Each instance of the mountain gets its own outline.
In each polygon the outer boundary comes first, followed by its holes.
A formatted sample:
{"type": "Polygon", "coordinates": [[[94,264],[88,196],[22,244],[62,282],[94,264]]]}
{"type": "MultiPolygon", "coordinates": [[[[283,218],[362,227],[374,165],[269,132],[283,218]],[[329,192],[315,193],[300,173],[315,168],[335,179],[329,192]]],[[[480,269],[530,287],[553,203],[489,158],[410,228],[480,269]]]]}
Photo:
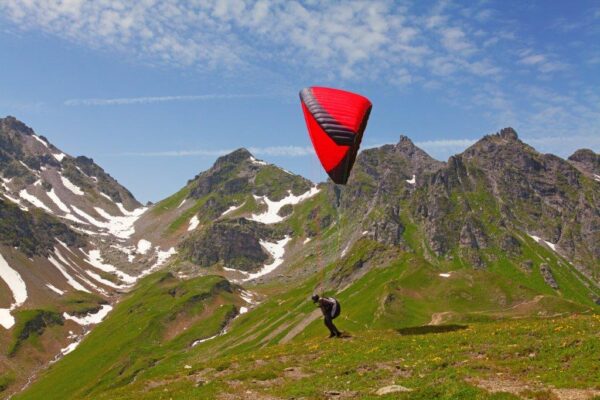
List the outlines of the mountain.
{"type": "MultiPolygon", "coordinates": [[[[365,361],[379,336],[393,344],[390,330],[419,326],[435,331],[436,327],[474,324],[477,333],[504,326],[502,321],[524,318],[550,318],[577,313],[592,314],[598,311],[600,264],[598,237],[600,184],[595,178],[598,154],[581,149],[567,160],[538,152],[520,140],[514,130],[507,128],[485,137],[445,163],[433,159],[403,135],[397,144],[361,151],[347,186],[312,182],[259,159],[243,148],[219,158],[211,168],[193,177],[180,191],[145,209],[115,182],[114,190],[122,197],[108,200],[91,181],[89,187],[74,183],[85,194],[63,200],[69,212],[55,208],[35,188],[47,186],[45,173],[24,188],[49,210],[19,195],[22,188],[3,171],[12,200],[0,201],[1,229],[12,237],[0,250],[28,287],[36,287],[29,275],[69,291],[69,300],[32,302],[32,296],[20,303],[17,283],[12,298],[0,298],[15,319],[10,363],[1,364],[0,383],[14,391],[30,376],[8,366],[44,347],[45,358],[38,355],[37,368],[71,342],[73,351],[44,371],[19,398],[141,398],[162,396],[212,398],[219,396],[238,398],[248,391],[278,398],[262,381],[288,382],[295,371],[262,371],[257,354],[276,358],[278,365],[309,362],[294,352],[296,348],[321,348],[315,338],[323,334],[319,314],[307,300],[313,292],[335,295],[344,305],[340,325],[357,335],[365,361]],[[72,269],[73,280],[86,288],[84,278],[101,267],[116,287],[96,285],[106,293],[75,291],[51,262],[42,275],[35,268],[60,254],[72,269]],[[63,334],[78,325],[71,317],[88,318],[106,311],[97,327],[83,324],[71,339],[63,334]]],[[[328,385],[309,384],[307,398],[334,397],[321,391],[328,385]]],[[[33,132],[8,135],[14,143],[28,143],[33,132]]],[[[18,165],[25,154],[12,149],[5,158],[18,165]]],[[[581,331],[593,332],[596,321],[584,319],[581,331]]],[[[12,119],[11,133],[30,129],[12,119]]],[[[51,171],[62,184],[62,163],[51,171]]],[[[303,397],[304,389],[295,388],[287,396],[303,397]]],[[[345,352],[341,349],[330,347],[328,357],[345,352]]],[[[527,328],[511,325],[515,336],[527,328]]],[[[365,382],[359,397],[373,389],[365,382]]],[[[80,167],[89,178],[100,175],[80,167]]],[[[59,151],[46,142],[51,156],[59,151]]]]}
{"type": "Polygon", "coordinates": [[[32,373],[75,348],[84,335],[110,311],[122,292],[129,290],[138,279],[163,264],[172,252],[168,250],[140,248],[128,245],[128,239],[134,229],[133,224],[145,210],[127,189],[122,186],[91,159],[84,156],[74,157],[66,154],[14,117],[0,118],[0,279],[0,330],[8,330],[9,334],[0,335],[0,347],[7,350],[0,355],[0,375],[5,381],[17,386],[31,378],[32,373]]]}

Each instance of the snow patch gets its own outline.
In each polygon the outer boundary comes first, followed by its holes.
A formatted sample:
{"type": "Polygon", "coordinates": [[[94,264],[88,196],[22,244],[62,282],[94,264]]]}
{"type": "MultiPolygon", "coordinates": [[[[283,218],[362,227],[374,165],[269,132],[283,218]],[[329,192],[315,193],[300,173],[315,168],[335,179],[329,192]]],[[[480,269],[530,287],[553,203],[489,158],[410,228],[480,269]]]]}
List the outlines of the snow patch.
{"type": "Polygon", "coordinates": [[[47,287],[54,292],[59,295],[62,296],[65,292],[57,288],[51,284],[47,283],[46,286],[47,287]]]}
{"type": "Polygon", "coordinates": [[[104,272],[112,273],[119,277],[122,281],[128,284],[132,284],[136,282],[137,279],[119,270],[112,265],[104,263],[101,254],[100,250],[90,250],[88,254],[84,253],[86,256],[86,262],[92,266],[104,272]]]}
{"type": "Polygon", "coordinates": [[[365,235],[369,233],[369,232],[370,231],[366,230],[362,232],[362,235],[365,235]]]}
{"type": "Polygon", "coordinates": [[[598,181],[599,183],[600,181],[600,175],[594,174],[594,180],[598,181]]]}
{"type": "Polygon", "coordinates": [[[56,160],[58,160],[59,162],[63,162],[62,161],[66,155],[63,153],[59,153],[57,154],[52,154],[56,160]]]}
{"type": "MultiPolygon", "coordinates": [[[[103,211],[102,216],[109,220],[105,222],[98,220],[81,210],[75,206],[72,207],[74,211],[86,219],[92,224],[99,228],[105,229],[113,235],[121,239],[128,239],[135,231],[134,225],[137,220],[147,209],[146,207],[142,207],[130,212],[129,212],[123,208],[126,214],[125,216],[113,216],[103,211]]],[[[121,203],[117,203],[118,206],[122,207],[121,203]]]]}
{"type": "Polygon", "coordinates": [[[254,294],[251,293],[251,292],[244,290],[243,290],[240,292],[240,296],[246,303],[251,304],[255,304],[255,301],[253,300],[254,294]]]}
{"type": "Polygon", "coordinates": [[[28,211],[28,207],[24,206],[21,202],[20,199],[15,198],[5,193],[3,193],[4,197],[5,197],[10,201],[18,205],[20,209],[24,211],[28,211]]]}
{"type": "Polygon", "coordinates": [[[243,306],[241,307],[240,308],[239,313],[240,315],[244,314],[248,312],[248,308],[243,306]]]}
{"type": "Polygon", "coordinates": [[[152,243],[147,240],[143,239],[140,239],[137,245],[137,252],[143,255],[145,255],[152,247],[152,243]]]}
{"type": "Polygon", "coordinates": [[[528,234],[532,239],[541,244],[543,243],[547,245],[549,247],[555,252],[557,252],[556,245],[556,244],[550,242],[542,239],[539,237],[534,235],[528,234]]]}
{"type": "Polygon", "coordinates": [[[79,187],[72,183],[69,179],[65,177],[62,174],[58,176],[60,176],[63,186],[70,191],[76,195],[84,195],[84,193],[79,187]]]}
{"type": "Polygon", "coordinates": [[[254,214],[248,219],[265,224],[273,224],[282,221],[284,218],[278,215],[281,208],[287,205],[295,205],[315,195],[321,191],[315,186],[305,193],[299,196],[295,196],[288,190],[288,196],[278,201],[270,201],[267,196],[254,196],[256,200],[260,200],[266,204],[268,208],[266,212],[262,214],[254,214]]]}
{"type": "Polygon", "coordinates": [[[452,275],[449,273],[439,273],[439,276],[444,278],[448,278],[452,275]]]}
{"type": "MultiPolygon", "coordinates": [[[[53,188],[50,192],[47,192],[48,197],[49,197],[60,210],[67,214],[71,213],[70,209],[65,205],[56,193],[53,188]]],[[[73,216],[73,218],[77,219],[77,218],[73,216]]]]}
{"type": "Polygon", "coordinates": [[[36,135],[35,134],[31,136],[33,137],[33,138],[42,144],[46,147],[48,148],[48,144],[42,139],[36,135]]]}
{"type": "Polygon", "coordinates": [[[251,162],[257,165],[259,165],[263,166],[267,165],[267,163],[261,160],[257,160],[255,157],[251,156],[249,157],[251,161],[251,162]]]}
{"type": "Polygon", "coordinates": [[[78,345],[79,345],[80,341],[76,341],[70,344],[66,347],[60,350],[62,354],[62,355],[66,355],[70,353],[75,350],[78,345]]]}
{"type": "Polygon", "coordinates": [[[203,339],[197,340],[192,343],[191,347],[193,347],[197,346],[197,345],[213,339],[225,333],[223,332],[216,335],[203,339]]]}
{"type": "Polygon", "coordinates": [[[413,174],[412,178],[408,180],[406,180],[406,182],[412,185],[415,185],[416,183],[416,175],[413,174]]]}
{"type": "Polygon", "coordinates": [[[185,197],[178,206],[177,208],[181,208],[183,206],[187,199],[185,197]]]}
{"type": "MultiPolygon", "coordinates": [[[[105,291],[83,276],[78,273],[75,274],[79,277],[80,281],[81,280],[88,285],[88,286],[105,295],[107,295],[106,291],[105,291]]],[[[62,255],[59,250],[55,247],[55,254],[60,262],[64,265],[73,267],[73,264],[68,260],[64,257],[62,255]]],[[[68,249],[65,244],[59,241],[63,246],[64,247],[68,249]]]]}
{"type": "Polygon", "coordinates": [[[34,170],[22,161],[19,161],[19,163],[23,166],[29,171],[35,175],[39,177],[39,172],[35,170],[34,170]]]}
{"type": "Polygon", "coordinates": [[[85,269],[85,273],[92,278],[98,282],[106,286],[116,289],[123,289],[127,287],[127,286],[118,285],[111,281],[103,278],[99,275],[91,271],[85,269]]]}
{"type": "Polygon", "coordinates": [[[283,263],[285,251],[285,247],[290,240],[291,240],[291,236],[285,236],[284,238],[274,243],[267,242],[260,239],[260,244],[266,249],[273,258],[273,263],[264,265],[262,269],[255,273],[250,274],[244,281],[252,280],[265,275],[273,271],[283,263]]]}
{"type": "Polygon", "coordinates": [[[23,304],[27,298],[27,291],[25,283],[18,272],[9,266],[7,262],[0,253],[0,278],[2,278],[11,291],[15,302],[8,309],[0,308],[0,323],[5,329],[9,329],[14,325],[15,321],[10,312],[23,304]]]}
{"type": "Polygon", "coordinates": [[[106,304],[102,305],[101,309],[95,313],[90,313],[83,317],[79,317],[71,315],[67,313],[63,313],[63,317],[67,320],[71,320],[82,326],[86,326],[100,323],[108,314],[113,308],[112,306],[106,304]]]}
{"type": "Polygon", "coordinates": [[[312,239],[313,238],[307,237],[303,242],[303,244],[305,244],[309,243],[312,239]]]}
{"type": "Polygon", "coordinates": [[[104,193],[103,192],[99,192],[99,194],[107,199],[112,202],[113,202],[112,198],[104,193]]]}
{"type": "Polygon", "coordinates": [[[200,221],[196,215],[195,215],[190,219],[189,223],[188,232],[191,231],[195,230],[198,226],[200,221]]]}
{"type": "Polygon", "coordinates": [[[350,244],[348,244],[343,250],[341,254],[341,257],[344,257],[347,253],[350,247],[350,244]]]}
{"type": "MultiPolygon", "coordinates": [[[[83,292],[91,293],[90,291],[78,282],[68,273],[66,269],[58,260],[51,256],[49,256],[48,259],[59,271],[67,281],[67,285],[68,284],[76,290],[85,291],[83,292]]],[[[55,254],[59,254],[57,249],[55,247],[55,254]]]]}
{"type": "Polygon", "coordinates": [[[139,279],[143,277],[148,275],[156,270],[166,263],[169,259],[169,258],[177,253],[176,249],[173,247],[165,251],[161,250],[159,246],[155,246],[155,250],[157,254],[157,260],[154,265],[149,268],[141,273],[136,279],[139,279]]]}
{"type": "Polygon", "coordinates": [[[243,203],[237,206],[234,205],[229,207],[228,209],[221,214],[221,218],[222,217],[239,209],[245,205],[246,203],[247,202],[243,202],[243,203]]]}
{"type": "Polygon", "coordinates": [[[49,213],[52,213],[52,210],[46,206],[43,202],[36,197],[30,194],[25,190],[27,189],[24,189],[19,192],[19,196],[23,199],[29,202],[35,206],[36,207],[40,208],[49,213]]]}

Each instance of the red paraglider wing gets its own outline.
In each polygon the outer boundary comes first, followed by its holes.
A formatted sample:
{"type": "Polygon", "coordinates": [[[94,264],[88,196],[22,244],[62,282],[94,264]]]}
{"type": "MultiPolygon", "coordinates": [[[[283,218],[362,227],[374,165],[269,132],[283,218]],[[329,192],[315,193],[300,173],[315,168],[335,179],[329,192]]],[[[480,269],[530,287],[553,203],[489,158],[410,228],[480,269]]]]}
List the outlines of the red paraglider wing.
{"type": "Polygon", "coordinates": [[[372,106],[371,102],[366,98],[357,94],[337,89],[318,87],[304,88],[300,93],[301,102],[311,140],[323,167],[334,182],[340,184],[346,183],[355,160],[369,116],[372,106]]]}

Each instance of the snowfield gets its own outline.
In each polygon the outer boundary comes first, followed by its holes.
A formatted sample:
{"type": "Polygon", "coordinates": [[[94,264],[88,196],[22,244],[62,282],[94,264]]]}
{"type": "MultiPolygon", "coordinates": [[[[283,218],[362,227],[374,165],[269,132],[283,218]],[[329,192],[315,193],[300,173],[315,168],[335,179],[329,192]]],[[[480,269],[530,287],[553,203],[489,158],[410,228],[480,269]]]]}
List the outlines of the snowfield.
{"type": "Polygon", "coordinates": [[[60,210],[67,214],[71,213],[70,209],[65,205],[56,193],[54,189],[54,188],[49,192],[47,192],[48,197],[49,197],[60,210]]]}
{"type": "Polygon", "coordinates": [[[152,247],[152,243],[147,240],[143,239],[142,239],[138,241],[137,248],[137,252],[143,255],[145,255],[152,247]]]}
{"type": "Polygon", "coordinates": [[[112,216],[103,210],[100,213],[97,208],[96,210],[103,218],[108,220],[106,222],[98,220],[88,214],[75,206],[72,206],[73,210],[79,215],[89,221],[89,223],[99,228],[106,230],[114,236],[121,239],[128,239],[135,231],[134,224],[147,209],[147,207],[141,207],[130,212],[125,209],[120,202],[116,204],[122,211],[124,215],[122,216],[112,216]]]}
{"type": "Polygon", "coordinates": [[[541,244],[544,243],[555,252],[557,252],[556,245],[556,244],[550,242],[542,239],[539,237],[534,235],[528,234],[529,236],[537,242],[541,244]]]}
{"type": "Polygon", "coordinates": [[[119,277],[122,281],[129,285],[131,285],[137,281],[137,279],[119,270],[112,265],[104,263],[101,254],[100,250],[90,250],[88,254],[84,253],[87,257],[86,262],[97,269],[108,273],[112,273],[119,277]]]}
{"type": "Polygon", "coordinates": [[[82,317],[73,316],[67,313],[63,313],[63,317],[67,320],[71,320],[82,326],[87,326],[93,324],[97,324],[101,322],[108,314],[113,308],[112,306],[105,304],[101,308],[98,312],[94,313],[87,314],[86,316],[82,317]]]}
{"type": "Polygon", "coordinates": [[[72,183],[69,179],[65,177],[61,174],[59,174],[59,175],[64,187],[76,195],[80,195],[80,196],[85,194],[79,187],[72,183]]]}
{"type": "MultiPolygon", "coordinates": [[[[67,271],[64,265],[63,265],[56,259],[52,256],[49,256],[48,259],[59,271],[67,281],[67,285],[68,284],[76,290],[85,291],[83,292],[92,293],[72,277],[67,271]]],[[[55,255],[58,251],[55,247],[55,255]]]]}
{"type": "Polygon", "coordinates": [[[250,220],[266,224],[271,224],[283,221],[285,219],[278,214],[281,208],[287,205],[294,205],[299,203],[314,196],[321,191],[315,186],[305,193],[299,196],[295,196],[288,190],[288,196],[278,201],[270,201],[267,196],[253,196],[257,201],[261,201],[267,205],[267,211],[262,214],[254,214],[248,219],[250,220]]]}
{"type": "Polygon", "coordinates": [[[228,209],[221,214],[221,218],[222,217],[235,211],[239,209],[245,205],[246,203],[247,202],[243,202],[243,203],[237,206],[234,205],[229,207],[228,209]]]}
{"type": "Polygon", "coordinates": [[[255,157],[251,156],[250,157],[251,162],[257,165],[259,165],[263,166],[267,165],[267,163],[261,160],[257,160],[255,157]]]}
{"type": "Polygon", "coordinates": [[[8,309],[4,308],[0,308],[0,323],[5,329],[9,329],[14,325],[15,321],[14,317],[9,312],[20,306],[28,299],[27,291],[25,283],[18,272],[10,267],[4,258],[0,253],[0,276],[9,288],[15,301],[8,309]]]}
{"type": "Polygon", "coordinates": [[[273,271],[282,264],[284,260],[285,248],[286,244],[291,240],[291,236],[285,236],[282,240],[272,243],[261,240],[260,243],[269,253],[273,258],[273,262],[270,264],[264,265],[262,269],[255,273],[249,274],[247,278],[244,279],[244,281],[252,280],[265,275],[273,271]]]}
{"type": "Polygon", "coordinates": [[[25,188],[19,192],[19,196],[23,199],[34,205],[35,207],[40,208],[47,212],[52,214],[53,213],[51,209],[46,206],[43,202],[36,197],[27,192],[25,188]]]}
{"type": "Polygon", "coordinates": [[[191,231],[195,230],[198,226],[200,221],[196,215],[195,215],[190,219],[189,223],[188,232],[191,231]]]}
{"type": "Polygon", "coordinates": [[[47,283],[46,286],[47,287],[54,292],[60,296],[62,296],[64,293],[65,292],[57,288],[51,284],[47,283]]]}

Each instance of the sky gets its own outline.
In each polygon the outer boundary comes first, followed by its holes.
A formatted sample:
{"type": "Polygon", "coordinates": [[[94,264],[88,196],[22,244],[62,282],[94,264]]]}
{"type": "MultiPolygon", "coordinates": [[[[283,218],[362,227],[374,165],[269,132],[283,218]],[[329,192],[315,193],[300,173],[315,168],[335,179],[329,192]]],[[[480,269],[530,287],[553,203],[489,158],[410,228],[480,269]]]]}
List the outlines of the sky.
{"type": "Polygon", "coordinates": [[[404,134],[434,157],[444,161],[486,135],[511,125],[523,140],[543,152],[550,152],[566,158],[580,147],[600,151],[600,3],[596,1],[386,1],[206,0],[202,1],[152,0],[0,0],[0,116],[14,115],[68,154],[91,157],[143,202],[160,200],[181,188],[191,178],[210,167],[218,156],[244,146],[260,158],[319,182],[326,177],[312,151],[298,99],[298,90],[308,86],[332,86],[361,93],[373,101],[373,109],[363,141],[363,149],[397,141],[404,134]]]}

